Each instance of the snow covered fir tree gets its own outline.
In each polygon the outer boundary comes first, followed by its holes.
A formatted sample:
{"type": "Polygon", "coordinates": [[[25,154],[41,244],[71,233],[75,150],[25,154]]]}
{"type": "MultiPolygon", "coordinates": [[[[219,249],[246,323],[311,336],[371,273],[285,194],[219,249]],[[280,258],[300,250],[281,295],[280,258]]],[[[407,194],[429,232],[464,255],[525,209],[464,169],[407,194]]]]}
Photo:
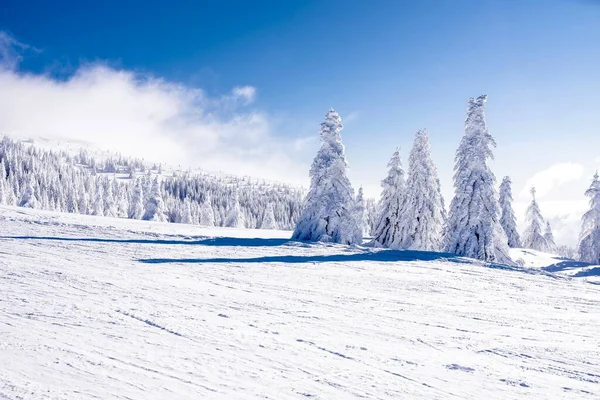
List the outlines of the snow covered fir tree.
{"type": "Polygon", "coordinates": [[[584,262],[600,265],[600,181],[597,171],[593,177],[590,187],[586,190],[585,194],[589,199],[589,208],[584,214],[582,218],[582,226],[577,251],[579,259],[584,262]]]}
{"type": "Polygon", "coordinates": [[[510,177],[506,176],[503,179],[499,189],[499,202],[501,213],[500,223],[507,236],[509,248],[517,248],[521,247],[521,239],[517,229],[516,218],[513,209],[512,202],[513,204],[512,189],[511,187],[512,183],[510,177]]]}
{"type": "Polygon", "coordinates": [[[303,211],[299,219],[292,236],[293,239],[305,241],[321,241],[348,244],[360,244],[362,240],[362,230],[359,221],[356,221],[356,203],[353,189],[347,175],[348,166],[340,133],[343,127],[341,118],[335,110],[331,109],[326,115],[325,120],[320,126],[321,146],[312,164],[310,171],[311,185],[305,200],[303,211]]]}
{"type": "Polygon", "coordinates": [[[413,146],[410,152],[406,185],[404,204],[401,208],[398,225],[399,229],[399,235],[394,247],[405,249],[431,251],[441,251],[443,230],[446,217],[446,213],[440,185],[436,167],[431,156],[428,134],[426,130],[421,130],[416,133],[413,146]]]}
{"type": "Polygon", "coordinates": [[[376,244],[380,246],[393,248],[392,247],[399,246],[399,240],[400,218],[406,195],[405,174],[403,168],[399,149],[396,149],[387,165],[389,169],[387,177],[381,182],[382,190],[381,198],[379,204],[379,215],[374,228],[373,237],[376,244]]]}
{"type": "Polygon", "coordinates": [[[532,200],[526,211],[526,228],[523,234],[523,247],[540,251],[549,251],[549,247],[542,231],[544,223],[544,218],[543,218],[538,204],[535,197],[536,191],[535,187],[532,187],[530,191],[532,196],[532,200]]]}
{"type": "Polygon", "coordinates": [[[484,95],[469,100],[465,125],[465,133],[456,152],[455,163],[454,184],[455,194],[450,206],[449,216],[445,232],[445,250],[451,253],[495,263],[513,264],[509,254],[508,240],[500,222],[500,212],[497,193],[495,187],[495,178],[488,164],[488,160],[493,157],[492,149],[496,144],[486,125],[485,116],[485,104],[488,97],[484,95]]]}

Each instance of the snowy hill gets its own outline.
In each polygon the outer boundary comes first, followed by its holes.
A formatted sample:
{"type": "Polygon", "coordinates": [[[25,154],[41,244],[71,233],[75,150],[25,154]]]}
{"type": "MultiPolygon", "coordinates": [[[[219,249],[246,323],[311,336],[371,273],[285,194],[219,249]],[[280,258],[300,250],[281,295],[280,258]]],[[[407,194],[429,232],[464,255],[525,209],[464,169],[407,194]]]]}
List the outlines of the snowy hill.
{"type": "Polygon", "coordinates": [[[216,228],[68,214],[0,206],[0,399],[199,399],[498,399],[547,398],[600,399],[600,286],[537,269],[499,267],[437,253],[395,251],[287,241],[291,232],[216,228]]]}

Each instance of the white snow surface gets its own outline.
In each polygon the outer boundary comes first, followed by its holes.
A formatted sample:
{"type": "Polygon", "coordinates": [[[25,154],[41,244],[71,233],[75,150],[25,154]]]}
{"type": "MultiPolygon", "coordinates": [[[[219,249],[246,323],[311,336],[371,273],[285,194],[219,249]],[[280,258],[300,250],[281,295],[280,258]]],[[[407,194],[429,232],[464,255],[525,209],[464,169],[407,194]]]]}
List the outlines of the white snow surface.
{"type": "Polygon", "coordinates": [[[586,280],[592,283],[600,284],[600,265],[594,265],[566,258],[553,254],[530,249],[520,248],[514,248],[509,250],[513,260],[523,259],[525,268],[531,268],[540,269],[544,271],[563,276],[573,277],[586,280]]]}
{"type": "Polygon", "coordinates": [[[0,206],[0,399],[487,399],[600,399],[600,286],[583,279],[566,277],[537,268],[500,267],[438,253],[382,250],[329,244],[287,242],[291,232],[214,228],[56,213],[0,206]]]}

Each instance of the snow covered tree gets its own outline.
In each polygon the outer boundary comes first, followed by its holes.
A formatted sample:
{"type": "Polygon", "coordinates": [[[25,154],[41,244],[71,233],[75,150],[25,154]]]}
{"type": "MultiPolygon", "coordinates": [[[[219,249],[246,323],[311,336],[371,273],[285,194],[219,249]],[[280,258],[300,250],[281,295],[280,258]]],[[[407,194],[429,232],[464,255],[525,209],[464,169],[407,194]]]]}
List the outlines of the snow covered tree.
{"type": "Polygon", "coordinates": [[[130,202],[129,213],[129,218],[136,219],[141,219],[144,214],[144,202],[143,185],[140,178],[135,180],[133,194],[130,202]]]}
{"type": "Polygon", "coordinates": [[[192,212],[191,207],[191,202],[187,196],[184,200],[183,205],[181,212],[180,223],[188,224],[192,224],[193,222],[192,212]]]}
{"type": "Polygon", "coordinates": [[[486,125],[485,118],[485,103],[488,97],[484,95],[469,99],[465,124],[465,133],[457,150],[455,158],[454,181],[455,194],[450,206],[449,216],[445,232],[445,251],[459,255],[496,263],[513,264],[509,255],[508,240],[500,224],[500,211],[498,201],[498,195],[495,188],[495,177],[488,164],[488,159],[493,158],[492,149],[496,144],[486,125]]]}
{"type": "Polygon", "coordinates": [[[545,230],[544,234],[544,238],[546,242],[548,252],[556,252],[557,248],[554,239],[550,223],[551,222],[547,221],[545,230]]]}
{"type": "Polygon", "coordinates": [[[117,216],[120,218],[129,218],[129,209],[130,197],[128,189],[130,185],[124,185],[118,184],[115,178],[112,183],[113,185],[113,193],[114,193],[117,212],[117,216]]]}
{"type": "Polygon", "coordinates": [[[90,212],[89,207],[89,199],[88,194],[85,187],[82,183],[81,181],[78,182],[79,188],[78,193],[79,191],[78,206],[78,212],[82,214],[89,214],[90,212]]]}
{"type": "Polygon", "coordinates": [[[0,169],[0,204],[7,204],[7,184],[6,180],[2,175],[1,177],[2,172],[0,169]]]}
{"type": "Polygon", "coordinates": [[[347,176],[348,166],[340,133],[343,127],[341,119],[337,112],[332,109],[326,114],[325,120],[320,126],[321,146],[314,160],[310,170],[311,183],[309,192],[305,200],[303,211],[296,226],[292,239],[307,241],[321,241],[348,244],[360,244],[362,240],[362,234],[359,224],[355,218],[355,201],[354,192],[347,176]]]}
{"type": "Polygon", "coordinates": [[[375,226],[378,221],[379,214],[378,207],[376,200],[372,198],[367,198],[365,206],[366,213],[366,217],[368,228],[367,234],[372,235],[374,231],[375,226]]]}
{"type": "Polygon", "coordinates": [[[399,221],[402,208],[404,204],[406,192],[404,173],[399,150],[397,148],[387,165],[389,169],[387,177],[381,182],[382,190],[381,198],[379,204],[379,215],[373,233],[373,238],[378,245],[385,247],[389,247],[398,242],[399,221]]]}
{"type": "Polygon", "coordinates": [[[356,221],[358,222],[362,232],[363,236],[370,234],[370,229],[367,217],[366,209],[366,205],[364,197],[364,192],[362,186],[359,189],[356,197],[355,216],[356,221]]]}
{"type": "Polygon", "coordinates": [[[108,217],[115,217],[118,215],[117,206],[114,195],[112,186],[110,181],[106,177],[102,183],[103,187],[104,199],[104,215],[108,217]]]}
{"type": "Polygon", "coordinates": [[[266,208],[261,222],[260,229],[277,229],[274,213],[273,204],[269,203],[266,208]]]}
{"type": "Polygon", "coordinates": [[[7,199],[8,199],[8,195],[7,193],[10,188],[9,187],[8,182],[6,179],[6,169],[4,160],[3,158],[0,162],[0,204],[8,204],[7,199]]]}
{"type": "Polygon", "coordinates": [[[239,199],[237,193],[235,193],[232,199],[231,204],[225,223],[225,227],[244,228],[245,226],[245,220],[244,215],[240,207],[239,199]]]}
{"type": "Polygon", "coordinates": [[[499,201],[501,213],[500,223],[506,233],[509,247],[514,248],[518,248],[522,246],[519,234],[517,230],[516,219],[512,206],[513,199],[512,194],[511,185],[512,183],[510,177],[505,176],[502,181],[499,191],[499,201]]]}
{"type": "Polygon", "coordinates": [[[577,252],[580,261],[598,265],[600,265],[600,181],[597,171],[589,188],[584,194],[589,198],[590,209],[582,216],[582,225],[577,252]]]}
{"type": "Polygon", "coordinates": [[[71,184],[69,184],[67,188],[66,210],[67,212],[72,213],[79,213],[78,198],[78,196],[75,190],[75,187],[71,184]]]}
{"type": "Polygon", "coordinates": [[[530,191],[532,195],[532,201],[526,211],[526,220],[527,226],[523,234],[523,247],[540,251],[548,251],[548,245],[542,233],[542,226],[544,222],[539,206],[535,198],[536,189],[533,186],[530,191]]]}
{"type": "Polygon", "coordinates": [[[92,208],[92,214],[98,216],[104,216],[104,202],[103,187],[99,182],[96,186],[96,189],[93,201],[92,208]]]}
{"type": "Polygon", "coordinates": [[[167,220],[166,210],[162,196],[160,182],[156,176],[152,184],[152,188],[147,201],[143,218],[141,219],[152,221],[166,222],[167,220]]]}
{"type": "Polygon", "coordinates": [[[408,249],[430,251],[438,251],[442,250],[443,231],[446,215],[444,203],[436,167],[431,157],[428,135],[426,130],[421,130],[416,133],[413,147],[410,154],[404,206],[401,212],[399,223],[399,233],[397,243],[393,247],[408,249]]]}
{"type": "MultiPolygon", "coordinates": [[[[11,184],[14,201],[14,202],[17,206],[22,195],[21,188],[22,188],[21,183],[20,183],[16,173],[12,173],[9,180],[11,184]]],[[[12,168],[16,168],[14,165],[12,168]]]]}
{"type": "Polygon", "coordinates": [[[16,205],[17,203],[17,198],[15,193],[13,189],[14,187],[11,183],[11,179],[7,179],[6,181],[6,185],[5,190],[6,188],[5,194],[6,198],[5,199],[5,204],[8,205],[16,205]]]}
{"type": "Polygon", "coordinates": [[[199,224],[205,226],[215,226],[215,218],[210,196],[205,194],[204,200],[200,206],[199,215],[199,224]]]}
{"type": "Polygon", "coordinates": [[[19,207],[35,208],[39,208],[39,202],[36,196],[34,185],[34,179],[32,174],[27,181],[27,185],[19,202],[19,207]]]}

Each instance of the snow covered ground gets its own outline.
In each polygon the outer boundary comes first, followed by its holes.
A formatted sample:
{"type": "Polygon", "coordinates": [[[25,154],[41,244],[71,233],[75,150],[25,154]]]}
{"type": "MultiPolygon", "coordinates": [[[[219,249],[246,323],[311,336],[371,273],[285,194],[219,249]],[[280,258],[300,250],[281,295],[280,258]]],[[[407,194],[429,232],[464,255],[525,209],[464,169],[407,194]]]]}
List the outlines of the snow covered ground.
{"type": "Polygon", "coordinates": [[[584,278],[569,278],[532,264],[529,269],[498,267],[436,253],[402,252],[330,245],[287,242],[290,232],[226,229],[103,218],[0,207],[0,398],[15,399],[360,399],[493,399],[600,398],[600,286],[584,278]]]}
{"type": "Polygon", "coordinates": [[[600,284],[600,266],[596,265],[592,265],[547,253],[529,249],[510,249],[513,260],[523,259],[525,268],[535,268],[560,275],[584,279],[590,282],[600,284]]]}

